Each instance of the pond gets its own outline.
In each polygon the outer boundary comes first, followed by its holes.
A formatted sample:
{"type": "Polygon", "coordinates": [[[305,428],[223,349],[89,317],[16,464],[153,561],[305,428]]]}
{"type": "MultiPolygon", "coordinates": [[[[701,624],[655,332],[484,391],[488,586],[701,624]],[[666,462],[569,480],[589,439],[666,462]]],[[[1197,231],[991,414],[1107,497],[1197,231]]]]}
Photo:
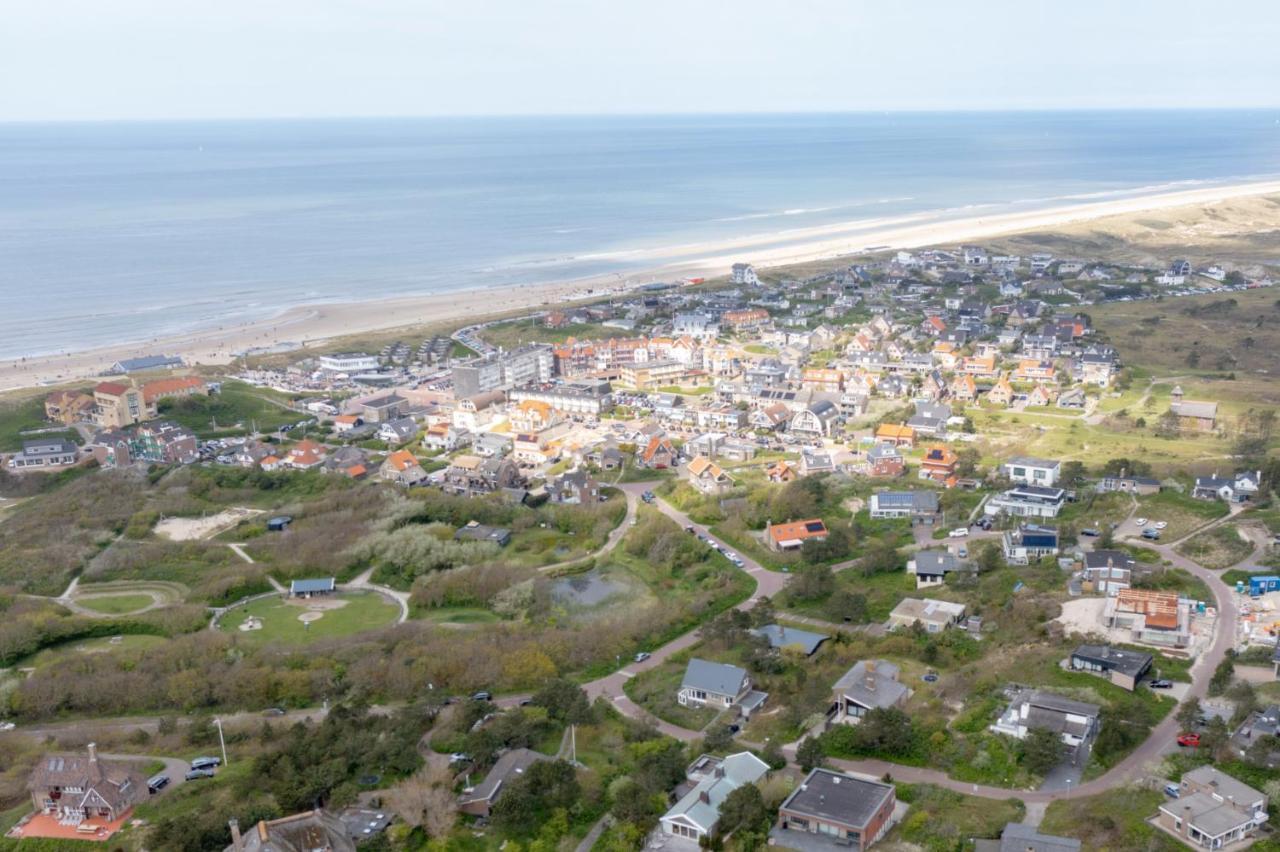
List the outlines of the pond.
{"type": "Polygon", "coordinates": [[[550,586],[550,595],[558,603],[580,606],[594,606],[602,603],[614,595],[627,591],[627,584],[603,576],[598,568],[584,573],[565,577],[554,580],[550,586]]]}

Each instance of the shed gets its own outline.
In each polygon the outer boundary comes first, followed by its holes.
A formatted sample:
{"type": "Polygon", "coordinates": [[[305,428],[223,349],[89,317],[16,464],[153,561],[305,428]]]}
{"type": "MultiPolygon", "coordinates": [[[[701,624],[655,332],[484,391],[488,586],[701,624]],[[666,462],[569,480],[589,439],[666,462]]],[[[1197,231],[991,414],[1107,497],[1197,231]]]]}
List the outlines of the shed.
{"type": "Polygon", "coordinates": [[[267,530],[279,532],[286,530],[293,519],[291,516],[284,515],[273,517],[267,521],[267,530]]]}
{"type": "Polygon", "coordinates": [[[335,577],[327,578],[311,578],[291,581],[290,594],[296,597],[309,597],[315,595],[331,594],[336,590],[335,577]]]}

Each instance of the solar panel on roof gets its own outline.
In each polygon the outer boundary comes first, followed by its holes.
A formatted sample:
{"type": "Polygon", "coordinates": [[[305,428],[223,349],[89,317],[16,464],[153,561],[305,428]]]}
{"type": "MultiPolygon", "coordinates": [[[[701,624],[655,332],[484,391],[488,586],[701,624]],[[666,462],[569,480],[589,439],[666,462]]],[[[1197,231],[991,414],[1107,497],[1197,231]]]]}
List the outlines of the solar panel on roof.
{"type": "Polygon", "coordinates": [[[805,526],[806,530],[810,532],[821,532],[824,528],[822,521],[812,521],[806,523],[805,526]]]}

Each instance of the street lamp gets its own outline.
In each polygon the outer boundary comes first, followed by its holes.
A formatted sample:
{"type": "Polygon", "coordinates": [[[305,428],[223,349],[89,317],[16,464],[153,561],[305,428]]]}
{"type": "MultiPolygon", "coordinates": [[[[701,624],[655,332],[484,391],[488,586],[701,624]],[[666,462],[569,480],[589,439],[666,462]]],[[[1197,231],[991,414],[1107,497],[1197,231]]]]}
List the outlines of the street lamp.
{"type": "Polygon", "coordinates": [[[219,738],[222,754],[223,767],[229,764],[226,748],[222,722],[220,718],[216,718],[211,721],[218,729],[219,738]]]}

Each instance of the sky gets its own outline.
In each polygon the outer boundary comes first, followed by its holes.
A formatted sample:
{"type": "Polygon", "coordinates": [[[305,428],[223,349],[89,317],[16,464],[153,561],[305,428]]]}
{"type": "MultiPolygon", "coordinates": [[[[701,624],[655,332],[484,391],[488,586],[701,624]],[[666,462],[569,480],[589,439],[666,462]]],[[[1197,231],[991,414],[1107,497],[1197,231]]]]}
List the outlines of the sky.
{"type": "Polygon", "coordinates": [[[109,0],[40,0],[6,3],[0,33],[0,121],[458,115],[1214,107],[1280,106],[1280,17],[1272,0],[969,0],[539,0],[109,0]]]}

